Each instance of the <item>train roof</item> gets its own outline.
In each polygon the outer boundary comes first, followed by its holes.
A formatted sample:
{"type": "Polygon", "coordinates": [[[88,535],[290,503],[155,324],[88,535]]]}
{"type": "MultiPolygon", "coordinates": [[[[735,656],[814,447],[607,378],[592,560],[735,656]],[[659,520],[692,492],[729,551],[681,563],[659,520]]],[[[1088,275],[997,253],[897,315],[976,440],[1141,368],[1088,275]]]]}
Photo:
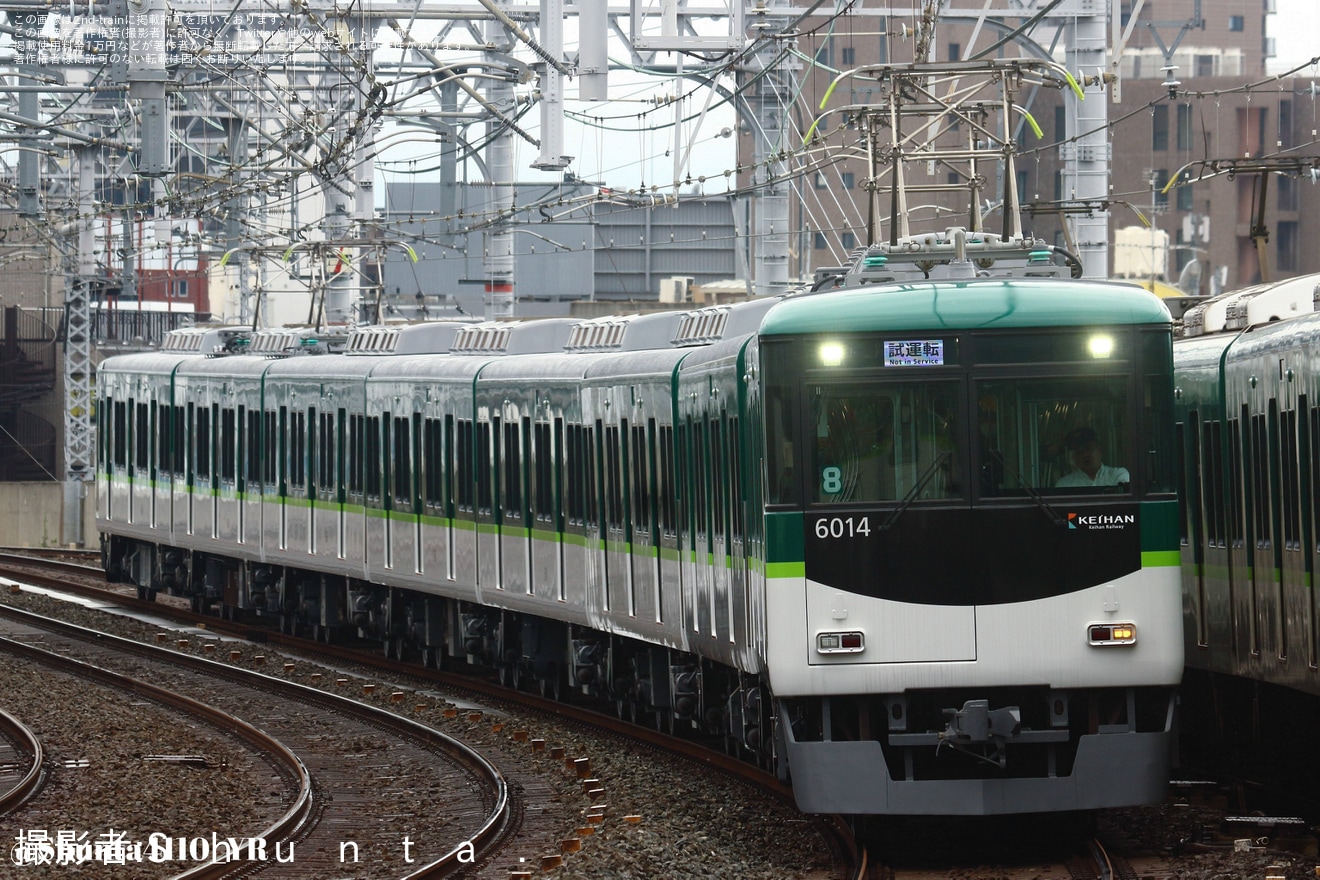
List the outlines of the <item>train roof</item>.
{"type": "Polygon", "coordinates": [[[1270,322],[1252,325],[1241,333],[1233,335],[1223,334],[1215,338],[1229,338],[1231,346],[1230,359],[1241,357],[1251,357],[1264,351],[1277,351],[1281,349],[1297,349],[1307,352],[1313,351],[1316,338],[1320,335],[1320,313],[1313,312],[1299,316],[1291,320],[1270,322]]]}
{"type": "Polygon", "coordinates": [[[360,357],[292,357],[269,364],[266,375],[272,379],[308,378],[315,379],[358,379],[365,378],[377,364],[390,360],[385,357],[360,357]]]}
{"type": "Polygon", "coordinates": [[[198,360],[195,354],[181,352],[145,351],[132,353],[118,354],[106,358],[97,365],[97,374],[136,373],[147,372],[156,373],[169,371],[179,364],[191,360],[198,360]]]}
{"type": "Polygon", "coordinates": [[[1244,329],[1249,326],[1289,319],[1316,311],[1320,295],[1320,273],[1300,276],[1275,282],[1259,284],[1227,292],[1199,303],[1184,313],[1182,336],[1186,338],[1244,329]]]}
{"type": "Polygon", "coordinates": [[[237,326],[207,324],[181,328],[170,331],[162,342],[161,351],[195,354],[209,354],[214,352],[227,350],[230,346],[246,337],[246,329],[237,326]]]}
{"type": "Polygon", "coordinates": [[[252,357],[212,358],[188,358],[180,360],[174,375],[181,379],[198,379],[207,380],[226,377],[238,377],[259,376],[266,372],[272,363],[269,359],[252,357]]]}
{"type": "Polygon", "coordinates": [[[845,289],[786,298],[767,314],[760,327],[761,336],[832,332],[905,331],[944,329],[991,329],[1118,324],[1170,324],[1170,312],[1159,298],[1138,286],[1124,283],[1053,279],[1014,278],[909,283],[845,289]]]}

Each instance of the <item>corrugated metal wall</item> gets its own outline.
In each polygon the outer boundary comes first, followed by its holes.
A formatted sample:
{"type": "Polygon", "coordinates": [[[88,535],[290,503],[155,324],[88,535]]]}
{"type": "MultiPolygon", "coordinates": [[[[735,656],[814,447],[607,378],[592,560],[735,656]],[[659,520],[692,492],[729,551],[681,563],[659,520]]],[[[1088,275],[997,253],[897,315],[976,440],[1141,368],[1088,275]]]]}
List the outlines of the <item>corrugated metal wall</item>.
{"type": "MultiPolygon", "coordinates": [[[[597,190],[581,183],[518,185],[517,203],[536,206],[521,213],[514,228],[516,314],[532,316],[568,313],[569,303],[578,300],[657,300],[661,279],[673,276],[691,276],[697,284],[736,277],[734,224],[729,200],[684,196],[674,205],[641,206],[597,201],[572,211],[573,201],[587,201],[597,190]]],[[[414,248],[420,261],[413,265],[398,247],[389,249],[382,274],[387,303],[396,315],[414,313],[420,292],[433,309],[437,298],[453,297],[469,315],[483,315],[482,235],[453,232],[487,211],[489,188],[459,183],[448,201],[440,183],[389,184],[384,224],[392,236],[414,248]],[[449,219],[441,215],[441,205],[449,207],[449,219]]]]}
{"type": "Polygon", "coordinates": [[[681,197],[677,204],[646,208],[601,204],[595,208],[596,236],[595,281],[597,299],[656,299],[662,278],[677,276],[693,277],[695,284],[736,277],[735,240],[731,203],[728,199],[706,199],[698,197],[681,197]]]}

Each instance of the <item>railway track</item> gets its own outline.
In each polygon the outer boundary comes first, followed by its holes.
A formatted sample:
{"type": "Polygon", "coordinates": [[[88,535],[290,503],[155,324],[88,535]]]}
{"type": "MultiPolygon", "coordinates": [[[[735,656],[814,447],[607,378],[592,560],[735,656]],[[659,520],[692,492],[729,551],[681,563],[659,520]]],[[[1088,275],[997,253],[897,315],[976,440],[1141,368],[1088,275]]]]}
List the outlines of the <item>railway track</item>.
{"type": "MultiPolygon", "coordinates": [[[[183,602],[161,594],[156,602],[140,599],[131,588],[105,583],[99,567],[74,563],[64,558],[33,558],[24,554],[0,553],[0,575],[62,592],[70,592],[97,602],[110,603],[259,644],[269,653],[282,649],[335,668],[363,669],[368,677],[388,674],[389,680],[421,688],[440,686],[458,699],[478,701],[497,712],[529,710],[552,718],[558,723],[610,734],[699,766],[703,775],[716,774],[763,791],[791,806],[791,790],[757,767],[696,742],[681,739],[605,714],[592,708],[507,689],[491,677],[430,669],[358,647],[331,645],[292,637],[254,622],[236,622],[194,613],[183,602]]],[[[852,880],[873,876],[866,866],[866,854],[857,845],[848,824],[839,817],[803,819],[813,823],[834,853],[834,868],[822,877],[852,880]]],[[[547,744],[533,742],[531,748],[541,747],[563,760],[570,773],[582,773],[583,790],[604,801],[603,784],[592,776],[590,755],[566,753],[547,744]]],[[[530,863],[552,866],[557,858],[548,855],[530,863]]],[[[572,834],[563,844],[566,852],[573,852],[572,834]]],[[[576,833],[591,833],[594,829],[586,827],[576,833]]],[[[516,869],[508,876],[519,877],[523,874],[516,869]]]]}
{"type": "Polygon", "coordinates": [[[0,708],[0,817],[15,810],[40,788],[44,775],[43,768],[44,752],[40,739],[17,718],[0,708]]]}
{"type": "Polygon", "coordinates": [[[873,854],[871,877],[875,880],[985,880],[1133,880],[1137,877],[1164,880],[1176,875],[1145,865],[1134,867],[1122,845],[1103,840],[1090,830],[1089,823],[1071,818],[1019,817],[963,818],[900,817],[886,829],[865,835],[873,854]]]}
{"type": "MultiPolygon", "coordinates": [[[[1213,831],[1220,819],[1208,818],[1197,835],[1171,830],[1167,842],[1152,844],[1150,834],[1140,834],[1142,841],[1127,840],[1130,829],[1147,821],[1141,813],[1102,819],[1099,838],[1084,827],[1056,837],[1037,819],[1024,822],[1026,831],[1016,839],[995,831],[993,844],[972,836],[964,846],[951,842],[964,834],[943,823],[926,838],[922,832],[899,831],[905,850],[868,835],[860,847],[843,821],[833,817],[823,828],[836,850],[833,870],[815,876],[856,880],[927,880],[952,877],[970,879],[991,876],[1012,880],[1093,880],[1097,878],[1192,878],[1234,876],[1234,871],[1251,873],[1242,863],[1287,861],[1274,853],[1275,843],[1263,844],[1265,832],[1213,831]],[[1251,833],[1251,845],[1242,852],[1240,839],[1251,833]]],[[[280,648],[371,677],[383,677],[422,689],[443,685],[446,693],[486,705],[496,716],[506,707],[530,708],[583,728],[615,730],[630,740],[661,751],[684,753],[707,774],[716,773],[752,784],[786,799],[789,791],[753,766],[692,742],[682,741],[579,706],[545,699],[535,694],[509,691],[488,676],[436,671],[349,646],[308,643],[259,626],[259,622],[228,622],[192,613],[171,597],[161,596],[158,602],[141,602],[131,593],[107,591],[97,568],[71,566],[63,560],[0,559],[0,573],[8,566],[12,576],[66,590],[70,574],[85,582],[75,590],[90,597],[241,637],[245,663],[257,650],[273,655],[280,648]]],[[[563,764],[569,778],[577,778],[578,767],[587,775],[579,780],[593,805],[608,798],[595,774],[594,756],[580,748],[557,749],[542,741],[543,755],[563,764]]],[[[488,872],[481,876],[520,878],[538,876],[544,866],[556,864],[559,856],[549,856],[508,873],[488,872]]],[[[468,729],[492,728],[490,716],[467,724],[468,729]]],[[[1265,865],[1268,876],[1294,876],[1265,865]]],[[[457,709],[458,716],[480,717],[480,712],[457,709]]],[[[564,856],[570,874],[574,856],[564,856]]],[[[1217,808],[1207,815],[1227,815],[1217,808]]],[[[1003,824],[981,823],[992,829],[1003,824]]]]}
{"type": "MultiPolygon", "coordinates": [[[[255,858],[251,843],[246,861],[196,864],[179,876],[194,880],[238,876],[301,877],[343,869],[347,853],[353,853],[355,877],[445,877],[488,857],[516,833],[518,814],[503,776],[480,753],[444,734],[397,715],[343,697],[169,649],[142,644],[5,608],[0,616],[2,650],[127,691],[199,718],[262,751],[286,779],[288,808],[268,827],[230,830],[220,837],[262,841],[265,853],[283,846],[290,860],[255,858]],[[374,859],[388,866],[374,873],[355,862],[361,851],[397,850],[404,841],[401,857],[374,859]],[[406,786],[390,786],[403,767],[412,768],[406,786]],[[127,665],[142,672],[131,678],[113,668],[127,665]],[[372,821],[384,806],[396,814],[372,821]],[[165,686],[148,683],[140,675],[148,673],[153,680],[170,682],[165,686]],[[354,749],[361,754],[362,761],[345,761],[354,749]],[[258,718],[262,730],[238,717],[258,718]],[[415,794],[411,812],[404,792],[415,794]],[[389,863],[416,865],[402,871],[389,863]],[[432,811],[443,821],[426,821],[432,811]]],[[[179,857],[196,857],[201,850],[189,849],[179,857]]]]}

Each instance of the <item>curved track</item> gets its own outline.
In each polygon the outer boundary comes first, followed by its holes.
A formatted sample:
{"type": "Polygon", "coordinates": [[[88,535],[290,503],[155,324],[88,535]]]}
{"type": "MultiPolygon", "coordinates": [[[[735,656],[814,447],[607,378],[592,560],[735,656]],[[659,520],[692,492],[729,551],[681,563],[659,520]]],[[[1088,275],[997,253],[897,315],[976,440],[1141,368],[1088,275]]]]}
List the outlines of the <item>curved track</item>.
{"type": "MultiPolygon", "coordinates": [[[[295,842],[300,851],[292,878],[318,869],[333,870],[347,828],[364,848],[384,843],[397,847],[402,832],[398,826],[386,828],[381,842],[367,838],[374,788],[383,784],[365,764],[346,772],[341,749],[334,741],[344,737],[389,739],[389,761],[440,768],[445,777],[432,784],[451,792],[477,791],[475,799],[466,794],[449,802],[449,808],[474,800],[444,818],[455,820],[446,837],[463,837],[438,851],[428,851],[418,840],[416,877],[447,876],[468,865],[464,857],[496,849],[511,827],[510,791],[498,770],[473,749],[432,729],[380,709],[311,688],[185,654],[87,630],[5,608],[4,625],[15,637],[0,640],[4,650],[91,678],[205,719],[207,723],[238,737],[276,759],[295,791],[284,814],[267,828],[241,831],[247,836],[265,838],[271,848],[278,841],[295,842]],[[110,670],[129,654],[134,667],[149,666],[153,679],[170,681],[163,687],[110,670]],[[209,703],[232,702],[242,705],[241,715],[259,718],[264,731],[209,703]],[[185,696],[178,691],[201,691],[206,699],[185,696]],[[23,642],[45,641],[54,651],[23,642]]],[[[291,866],[268,862],[198,865],[180,876],[191,879],[235,876],[284,876],[291,866]]]]}
{"type": "Polygon", "coordinates": [[[0,816],[17,808],[40,788],[43,778],[44,753],[40,739],[17,718],[0,708],[0,767],[6,768],[0,774],[0,785],[4,785],[7,780],[13,780],[7,789],[0,791],[0,816]],[[26,770],[20,762],[26,760],[26,770]]]}
{"type": "MultiPolygon", "coordinates": [[[[0,553],[0,573],[30,583],[120,605],[192,625],[202,625],[211,631],[260,640],[332,664],[354,664],[426,685],[442,685],[451,691],[494,705],[516,706],[614,734],[678,756],[708,770],[768,792],[792,804],[792,790],[760,767],[698,743],[639,725],[601,712],[598,708],[566,702],[508,688],[489,675],[436,670],[386,657],[380,651],[310,641],[270,629],[195,613],[162,595],[159,602],[138,598],[130,586],[104,584],[101,569],[56,558],[37,559],[23,554],[0,553]]],[[[821,817],[820,830],[836,853],[837,877],[849,879],[869,877],[866,853],[858,845],[848,824],[840,816],[821,817]]],[[[578,769],[590,776],[590,759],[578,758],[578,769]]]]}

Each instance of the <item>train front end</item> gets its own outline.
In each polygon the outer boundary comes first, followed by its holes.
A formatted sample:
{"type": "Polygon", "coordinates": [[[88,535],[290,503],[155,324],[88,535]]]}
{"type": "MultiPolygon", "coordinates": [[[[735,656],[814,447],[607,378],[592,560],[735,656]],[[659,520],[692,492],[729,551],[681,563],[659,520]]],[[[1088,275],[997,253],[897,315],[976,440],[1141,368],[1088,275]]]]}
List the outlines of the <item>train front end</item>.
{"type": "Polygon", "coordinates": [[[766,661],[776,704],[775,746],[787,763],[798,804],[808,813],[980,815],[1103,808],[1160,801],[1167,784],[1183,643],[1172,428],[1170,320],[1161,302],[1135,287],[1066,280],[1004,279],[908,283],[788,298],[762,324],[757,362],[765,423],[766,661]]]}

